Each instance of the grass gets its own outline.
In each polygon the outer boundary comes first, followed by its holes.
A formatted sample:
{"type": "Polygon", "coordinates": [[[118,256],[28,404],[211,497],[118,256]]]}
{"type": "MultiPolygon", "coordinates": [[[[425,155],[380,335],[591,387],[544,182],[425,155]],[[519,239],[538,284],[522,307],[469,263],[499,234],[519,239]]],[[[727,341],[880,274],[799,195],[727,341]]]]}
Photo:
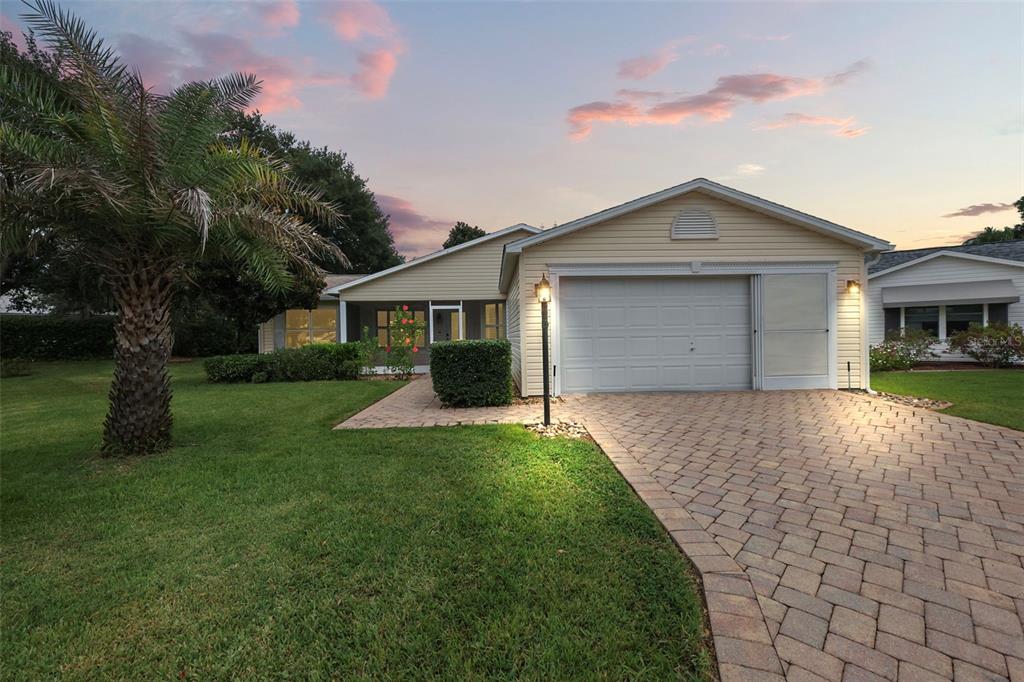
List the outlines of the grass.
{"type": "Polygon", "coordinates": [[[948,401],[954,405],[942,411],[949,414],[1012,428],[1024,431],[1024,371],[1018,370],[878,372],[871,375],[871,386],[876,390],[897,394],[948,401]]]}
{"type": "Polygon", "coordinates": [[[553,678],[708,679],[713,673],[694,576],[648,509],[635,497],[599,450],[588,442],[539,438],[519,427],[505,426],[338,432],[329,427],[397,387],[384,381],[221,386],[204,383],[199,364],[174,365],[176,447],[161,455],[127,462],[96,457],[110,371],[108,363],[66,363],[34,366],[32,375],[2,381],[2,614],[3,678],[364,678],[553,678]]]}

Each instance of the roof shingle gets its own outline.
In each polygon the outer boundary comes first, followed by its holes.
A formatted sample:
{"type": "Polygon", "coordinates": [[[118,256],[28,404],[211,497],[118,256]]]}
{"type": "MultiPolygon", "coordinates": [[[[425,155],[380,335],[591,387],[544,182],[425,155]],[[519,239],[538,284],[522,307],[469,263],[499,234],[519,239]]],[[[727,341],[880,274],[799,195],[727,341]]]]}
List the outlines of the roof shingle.
{"type": "Polygon", "coordinates": [[[937,252],[946,251],[1024,262],[1024,240],[1014,240],[1001,242],[966,246],[947,246],[882,253],[876,262],[869,266],[869,274],[874,274],[896,266],[905,264],[937,252]]]}

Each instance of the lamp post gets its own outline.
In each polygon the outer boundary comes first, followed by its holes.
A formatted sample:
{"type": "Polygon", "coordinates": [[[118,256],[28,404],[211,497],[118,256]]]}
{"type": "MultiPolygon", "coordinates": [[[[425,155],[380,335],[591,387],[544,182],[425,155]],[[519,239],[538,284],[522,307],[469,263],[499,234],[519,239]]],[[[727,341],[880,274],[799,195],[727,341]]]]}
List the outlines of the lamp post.
{"type": "Polygon", "coordinates": [[[535,294],[541,305],[542,342],[543,385],[544,407],[544,425],[550,425],[550,383],[549,360],[549,341],[548,304],[551,299],[551,288],[546,276],[542,274],[542,279],[534,286],[535,294]]]}

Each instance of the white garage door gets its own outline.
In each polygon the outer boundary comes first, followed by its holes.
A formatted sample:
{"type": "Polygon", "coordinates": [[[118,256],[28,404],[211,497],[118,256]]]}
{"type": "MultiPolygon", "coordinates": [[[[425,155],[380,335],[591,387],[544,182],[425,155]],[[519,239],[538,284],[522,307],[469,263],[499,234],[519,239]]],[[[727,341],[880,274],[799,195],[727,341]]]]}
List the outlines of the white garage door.
{"type": "Polygon", "coordinates": [[[560,375],[562,392],[682,390],[730,390],[751,388],[751,334],[750,281],[748,277],[699,277],[643,278],[563,277],[559,284],[560,375]]]}

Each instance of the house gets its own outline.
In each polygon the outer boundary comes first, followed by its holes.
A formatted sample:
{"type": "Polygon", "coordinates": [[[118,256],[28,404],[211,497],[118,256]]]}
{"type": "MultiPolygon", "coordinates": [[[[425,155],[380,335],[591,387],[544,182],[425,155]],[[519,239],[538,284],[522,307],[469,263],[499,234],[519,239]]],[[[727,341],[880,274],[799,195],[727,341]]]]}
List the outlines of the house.
{"type": "Polygon", "coordinates": [[[338,340],[354,339],[364,325],[385,344],[389,311],[404,303],[428,324],[425,343],[416,360],[425,369],[432,341],[465,338],[508,338],[512,345],[514,379],[522,396],[539,395],[543,389],[541,309],[533,288],[543,275],[551,282],[550,331],[553,393],[613,391],[700,390],[868,387],[865,258],[892,248],[888,242],[705,179],[699,178],[544,231],[521,224],[398,266],[325,289],[323,306],[305,316],[294,310],[265,325],[263,349],[329,337],[332,323],[338,340]]]}
{"type": "Polygon", "coordinates": [[[1020,301],[1024,293],[1024,240],[965,246],[955,246],[888,252],[869,262],[869,290],[870,344],[880,343],[888,332],[901,329],[924,329],[933,333],[939,340],[934,349],[942,360],[964,361],[969,358],[949,352],[943,342],[956,331],[966,329],[972,322],[981,325],[997,322],[1024,324],[1024,304],[1020,301]]]}

